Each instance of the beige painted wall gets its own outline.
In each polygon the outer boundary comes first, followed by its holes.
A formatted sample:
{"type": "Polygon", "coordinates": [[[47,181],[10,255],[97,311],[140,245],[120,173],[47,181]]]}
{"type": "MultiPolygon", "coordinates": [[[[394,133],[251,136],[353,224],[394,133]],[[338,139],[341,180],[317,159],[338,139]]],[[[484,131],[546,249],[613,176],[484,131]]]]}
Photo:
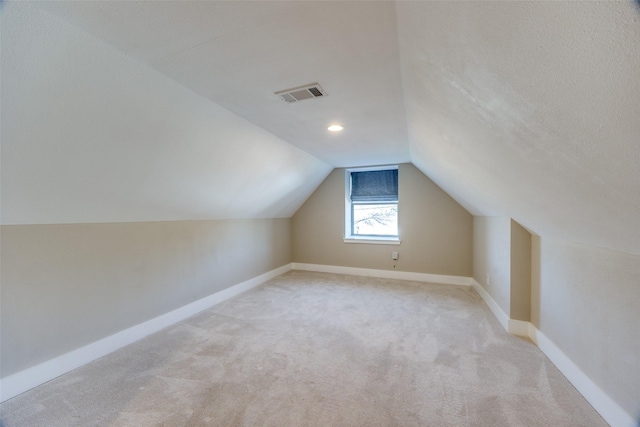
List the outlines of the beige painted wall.
{"type": "Polygon", "coordinates": [[[538,278],[532,285],[535,304],[532,308],[534,325],[552,341],[594,382],[635,419],[640,419],[640,255],[587,246],[543,237],[538,240],[534,258],[540,267],[538,278]]]}
{"type": "Polygon", "coordinates": [[[540,293],[541,267],[541,240],[540,236],[532,235],[531,258],[531,323],[536,326],[540,325],[540,306],[541,308],[540,293]]]}
{"type": "Polygon", "coordinates": [[[90,343],[291,262],[291,219],[261,219],[130,223],[2,226],[1,312],[1,373],[4,377],[90,343]]]}
{"type": "Polygon", "coordinates": [[[529,321],[531,317],[531,257],[532,237],[530,233],[515,221],[511,220],[510,225],[510,230],[511,234],[510,239],[511,243],[510,254],[510,278],[511,284],[510,307],[510,318],[516,320],[529,321]]]}
{"type": "Polygon", "coordinates": [[[293,217],[293,262],[390,270],[394,269],[391,252],[400,252],[395,270],[470,277],[472,270],[472,216],[421,172],[411,164],[400,164],[399,169],[399,232],[402,242],[400,246],[344,243],[345,187],[345,169],[335,169],[304,204],[293,217]]]}
{"type": "Polygon", "coordinates": [[[502,217],[481,217],[475,216],[473,220],[473,277],[480,284],[508,316],[510,312],[511,302],[511,295],[510,234],[511,219],[502,217]]]}
{"type": "Polygon", "coordinates": [[[474,230],[473,277],[491,296],[510,319],[528,321],[530,317],[531,297],[531,234],[516,222],[508,218],[500,217],[473,217],[474,230]]]}

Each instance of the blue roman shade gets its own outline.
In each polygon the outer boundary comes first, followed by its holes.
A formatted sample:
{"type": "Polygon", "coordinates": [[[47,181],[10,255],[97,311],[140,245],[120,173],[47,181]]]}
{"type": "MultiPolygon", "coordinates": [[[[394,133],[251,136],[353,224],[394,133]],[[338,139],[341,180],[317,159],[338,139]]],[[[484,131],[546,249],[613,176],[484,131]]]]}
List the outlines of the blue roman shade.
{"type": "Polygon", "coordinates": [[[353,202],[364,201],[398,202],[398,169],[384,170],[355,172],[351,172],[351,199],[353,202]]]}

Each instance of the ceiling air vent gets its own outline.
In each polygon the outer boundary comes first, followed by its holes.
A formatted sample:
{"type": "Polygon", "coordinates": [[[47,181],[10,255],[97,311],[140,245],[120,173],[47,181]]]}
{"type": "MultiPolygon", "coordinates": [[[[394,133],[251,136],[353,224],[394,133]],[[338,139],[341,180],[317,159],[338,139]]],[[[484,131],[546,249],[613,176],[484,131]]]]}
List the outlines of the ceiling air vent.
{"type": "Polygon", "coordinates": [[[317,82],[311,84],[297,87],[276,92],[274,93],[281,97],[285,101],[289,103],[297,102],[298,101],[326,96],[326,94],[317,82]]]}

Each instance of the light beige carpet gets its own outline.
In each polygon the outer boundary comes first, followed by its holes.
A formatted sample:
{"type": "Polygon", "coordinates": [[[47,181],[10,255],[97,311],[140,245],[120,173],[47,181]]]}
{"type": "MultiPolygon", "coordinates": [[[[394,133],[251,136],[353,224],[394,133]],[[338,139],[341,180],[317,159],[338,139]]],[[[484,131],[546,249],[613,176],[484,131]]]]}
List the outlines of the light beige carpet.
{"type": "Polygon", "coordinates": [[[50,382],[0,405],[4,426],[470,426],[603,426],[607,424],[531,342],[506,334],[473,289],[461,287],[349,276],[292,271],[240,296],[50,382]]]}

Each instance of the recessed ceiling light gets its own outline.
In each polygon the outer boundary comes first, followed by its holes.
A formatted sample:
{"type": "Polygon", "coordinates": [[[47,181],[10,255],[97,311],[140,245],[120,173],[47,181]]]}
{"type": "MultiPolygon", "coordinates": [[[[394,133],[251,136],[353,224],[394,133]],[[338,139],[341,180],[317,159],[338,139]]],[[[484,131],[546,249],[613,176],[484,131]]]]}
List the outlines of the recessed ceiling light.
{"type": "Polygon", "coordinates": [[[332,125],[327,128],[329,131],[336,132],[341,131],[345,128],[343,126],[339,125],[332,125]]]}

